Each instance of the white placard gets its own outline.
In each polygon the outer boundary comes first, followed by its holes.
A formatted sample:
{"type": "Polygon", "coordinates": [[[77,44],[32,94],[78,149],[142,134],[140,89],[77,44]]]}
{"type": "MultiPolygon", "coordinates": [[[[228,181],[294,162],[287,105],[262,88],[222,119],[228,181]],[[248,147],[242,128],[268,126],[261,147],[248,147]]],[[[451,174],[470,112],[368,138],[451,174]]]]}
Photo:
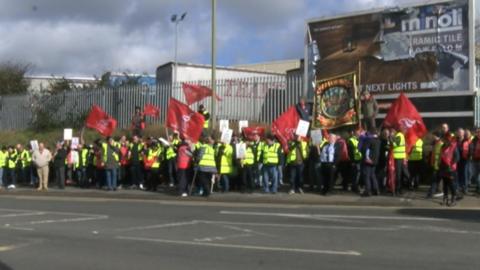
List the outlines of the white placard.
{"type": "Polygon", "coordinates": [[[299,120],[295,134],[300,136],[305,137],[307,136],[310,124],[309,122],[303,120],[299,120]]]}
{"type": "Polygon", "coordinates": [[[229,144],[231,143],[231,141],[233,134],[233,130],[229,129],[227,129],[223,131],[221,136],[221,140],[220,140],[222,143],[229,144]]]}
{"type": "Polygon", "coordinates": [[[243,120],[239,121],[238,125],[239,129],[239,133],[242,133],[242,129],[245,127],[248,127],[249,126],[249,122],[246,120],[243,120]]]}
{"type": "Polygon", "coordinates": [[[310,134],[313,146],[314,145],[320,145],[322,141],[323,137],[322,132],[322,130],[318,129],[316,130],[312,130],[310,134]]]}
{"type": "Polygon", "coordinates": [[[73,129],[64,129],[64,141],[71,140],[72,140],[73,134],[73,129]]]}
{"type": "Polygon", "coordinates": [[[35,151],[39,149],[38,142],[37,140],[34,140],[30,141],[30,144],[33,151],[35,151]]]}
{"type": "Polygon", "coordinates": [[[78,149],[78,147],[80,143],[80,141],[78,137],[72,137],[71,142],[71,147],[74,149],[78,149]]]}
{"type": "Polygon", "coordinates": [[[239,143],[237,144],[236,145],[236,159],[245,159],[246,157],[246,144],[244,143],[239,143]]]}
{"type": "Polygon", "coordinates": [[[220,132],[222,132],[228,129],[229,129],[229,120],[220,120],[219,123],[219,128],[220,132]]]}

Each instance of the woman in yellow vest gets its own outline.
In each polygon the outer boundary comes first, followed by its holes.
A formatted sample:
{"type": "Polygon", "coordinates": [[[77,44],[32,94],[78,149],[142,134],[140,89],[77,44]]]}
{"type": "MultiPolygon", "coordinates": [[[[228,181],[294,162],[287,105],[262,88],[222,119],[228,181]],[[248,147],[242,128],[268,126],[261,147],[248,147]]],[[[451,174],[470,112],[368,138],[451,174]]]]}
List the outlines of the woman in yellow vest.
{"type": "Polygon", "coordinates": [[[9,145],[8,150],[6,165],[6,173],[9,185],[8,183],[7,189],[15,189],[16,187],[16,176],[17,178],[16,171],[17,163],[19,159],[19,157],[18,153],[14,147],[9,145]]]}
{"type": "Polygon", "coordinates": [[[280,155],[282,150],[280,144],[276,141],[274,136],[270,134],[271,135],[267,136],[266,143],[263,147],[262,157],[263,161],[263,168],[262,166],[263,174],[263,189],[266,194],[272,192],[273,194],[277,193],[279,180],[278,171],[278,166],[280,159],[280,155]]]}
{"type": "Polygon", "coordinates": [[[431,186],[429,191],[427,195],[427,198],[432,198],[437,191],[441,179],[439,175],[438,175],[440,163],[441,154],[441,150],[443,146],[443,142],[441,139],[442,135],[438,132],[433,132],[433,139],[434,139],[432,152],[431,153],[429,164],[432,171],[432,175],[431,186]]]}
{"type": "Polygon", "coordinates": [[[252,193],[255,188],[255,167],[257,166],[255,160],[255,150],[253,146],[253,142],[247,141],[245,144],[245,154],[244,158],[240,159],[241,174],[242,180],[242,190],[252,193]]]}

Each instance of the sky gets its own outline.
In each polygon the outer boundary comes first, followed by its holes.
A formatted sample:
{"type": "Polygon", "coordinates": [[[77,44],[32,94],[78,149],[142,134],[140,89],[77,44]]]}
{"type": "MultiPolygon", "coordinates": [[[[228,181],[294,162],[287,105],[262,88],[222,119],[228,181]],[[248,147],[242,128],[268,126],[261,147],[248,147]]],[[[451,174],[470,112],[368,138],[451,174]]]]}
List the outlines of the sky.
{"type": "MultiPolygon", "coordinates": [[[[211,28],[211,0],[18,0],[0,0],[0,62],[22,63],[31,65],[31,74],[74,76],[85,76],[100,75],[106,71],[154,74],[156,67],[174,59],[175,35],[175,26],[170,20],[172,14],[180,14],[187,12],[186,19],[179,24],[178,33],[178,61],[203,64],[210,64],[211,28]]],[[[225,66],[288,59],[303,58],[305,20],[318,17],[335,15],[348,12],[393,6],[413,2],[410,0],[217,0],[217,64],[225,66]]],[[[476,9],[480,12],[480,2],[476,9]]]]}

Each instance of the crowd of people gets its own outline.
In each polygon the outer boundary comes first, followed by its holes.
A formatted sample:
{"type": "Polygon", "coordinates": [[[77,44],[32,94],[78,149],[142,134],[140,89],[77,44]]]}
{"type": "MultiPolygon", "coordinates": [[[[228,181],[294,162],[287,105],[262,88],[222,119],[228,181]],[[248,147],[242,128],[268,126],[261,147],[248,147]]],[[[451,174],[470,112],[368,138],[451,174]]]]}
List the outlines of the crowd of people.
{"type": "Polygon", "coordinates": [[[404,130],[382,129],[379,133],[374,127],[367,131],[355,129],[343,134],[325,133],[321,142],[314,144],[309,139],[298,136],[289,142],[287,152],[272,134],[254,134],[248,138],[242,134],[234,134],[231,143],[221,143],[205,133],[197,144],[185,139],[175,132],[165,139],[148,137],[142,138],[138,133],[130,137],[98,139],[92,144],[71,145],[71,141],[59,142],[52,152],[41,142],[35,150],[19,144],[2,148],[0,152],[0,187],[14,190],[18,184],[34,186],[39,190],[48,190],[48,183],[54,181],[61,190],[67,185],[76,185],[82,188],[102,188],[113,191],[119,188],[155,191],[162,185],[177,190],[179,196],[197,195],[208,196],[214,191],[227,192],[231,191],[277,193],[281,187],[289,185],[288,194],[303,193],[304,189],[326,195],[336,190],[348,191],[364,196],[375,196],[383,193],[400,194],[407,189],[416,190],[421,182],[430,185],[427,198],[443,196],[445,205],[454,205],[458,199],[470,192],[480,193],[480,129],[473,135],[469,130],[459,129],[453,134],[446,123],[432,133],[427,146],[420,137],[408,152],[405,137],[404,130]],[[240,159],[236,152],[239,143],[245,144],[245,152],[240,159]],[[388,173],[394,174],[395,186],[389,186],[388,173]],[[469,189],[475,184],[475,190],[469,189]]]}

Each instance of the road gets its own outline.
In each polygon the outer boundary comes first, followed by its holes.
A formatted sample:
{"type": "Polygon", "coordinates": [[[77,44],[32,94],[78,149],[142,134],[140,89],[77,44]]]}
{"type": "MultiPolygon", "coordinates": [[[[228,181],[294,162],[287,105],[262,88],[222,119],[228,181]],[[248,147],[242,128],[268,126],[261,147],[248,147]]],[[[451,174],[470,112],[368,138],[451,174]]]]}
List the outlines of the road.
{"type": "Polygon", "coordinates": [[[190,269],[276,269],[480,269],[480,261],[478,257],[480,238],[480,216],[478,210],[393,208],[383,207],[359,207],[247,204],[192,201],[152,201],[91,198],[65,198],[2,196],[0,202],[0,269],[190,269]]]}

